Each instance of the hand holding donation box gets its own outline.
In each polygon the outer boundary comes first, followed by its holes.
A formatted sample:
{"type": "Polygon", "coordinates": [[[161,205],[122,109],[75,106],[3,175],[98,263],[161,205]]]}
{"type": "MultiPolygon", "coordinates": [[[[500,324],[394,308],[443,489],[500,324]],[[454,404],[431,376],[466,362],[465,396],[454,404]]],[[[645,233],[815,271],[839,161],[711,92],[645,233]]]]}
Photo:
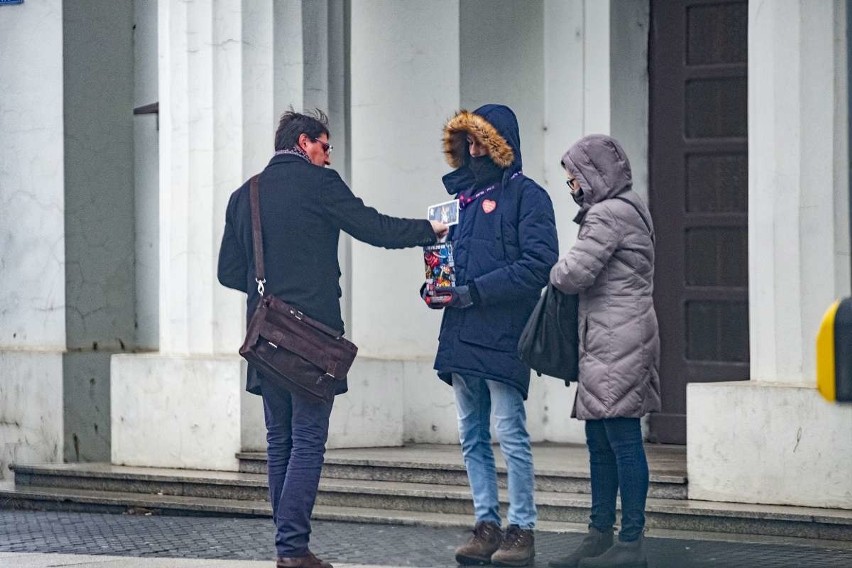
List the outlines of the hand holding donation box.
{"type": "MultiPolygon", "coordinates": [[[[426,294],[431,296],[445,289],[453,288],[456,284],[452,242],[447,241],[423,247],[425,268],[426,294]]],[[[427,208],[427,218],[449,225],[454,225],[458,223],[459,211],[458,200],[449,201],[432,205],[427,208]]]]}
{"type": "Polygon", "coordinates": [[[442,290],[454,287],[456,283],[453,253],[453,246],[451,242],[444,242],[423,247],[424,253],[426,292],[429,295],[434,295],[442,290]]]}

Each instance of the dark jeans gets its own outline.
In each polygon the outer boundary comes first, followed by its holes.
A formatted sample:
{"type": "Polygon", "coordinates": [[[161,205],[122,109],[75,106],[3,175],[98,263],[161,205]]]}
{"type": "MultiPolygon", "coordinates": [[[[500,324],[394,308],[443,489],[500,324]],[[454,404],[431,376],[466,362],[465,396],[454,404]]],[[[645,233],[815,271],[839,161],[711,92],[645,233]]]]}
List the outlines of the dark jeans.
{"type": "Polygon", "coordinates": [[[276,531],[275,541],[278,557],[305,557],[309,551],[308,543],[311,530],[310,519],[316,498],[328,434],[329,419],[333,403],[318,402],[269,383],[268,379],[262,379],[262,392],[267,433],[267,443],[269,491],[276,531]]]}
{"type": "Polygon", "coordinates": [[[644,512],[649,483],[649,472],[642,438],[639,418],[613,418],[586,421],[585,427],[590,459],[592,502],[590,525],[600,531],[606,531],[612,528],[615,521],[616,497],[619,490],[621,495],[622,519],[619,540],[626,542],[636,541],[642,534],[645,522],[644,512]]]}

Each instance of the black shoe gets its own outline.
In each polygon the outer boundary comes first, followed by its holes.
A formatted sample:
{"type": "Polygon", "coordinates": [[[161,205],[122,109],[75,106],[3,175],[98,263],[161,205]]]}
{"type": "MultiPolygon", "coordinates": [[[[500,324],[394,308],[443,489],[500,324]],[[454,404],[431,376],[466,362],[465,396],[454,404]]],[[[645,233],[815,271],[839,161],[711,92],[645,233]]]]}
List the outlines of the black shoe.
{"type": "Polygon", "coordinates": [[[584,538],[580,545],[571,555],[557,559],[548,563],[551,568],[577,568],[582,559],[599,556],[608,550],[613,545],[613,532],[611,528],[609,531],[603,532],[599,531],[593,527],[589,527],[589,532],[584,538]]]}
{"type": "Polygon", "coordinates": [[[614,545],[601,555],[593,558],[586,558],[580,561],[579,568],[647,568],[647,559],[644,548],[644,539],[641,535],[636,541],[628,542],[617,541],[614,545]]]}

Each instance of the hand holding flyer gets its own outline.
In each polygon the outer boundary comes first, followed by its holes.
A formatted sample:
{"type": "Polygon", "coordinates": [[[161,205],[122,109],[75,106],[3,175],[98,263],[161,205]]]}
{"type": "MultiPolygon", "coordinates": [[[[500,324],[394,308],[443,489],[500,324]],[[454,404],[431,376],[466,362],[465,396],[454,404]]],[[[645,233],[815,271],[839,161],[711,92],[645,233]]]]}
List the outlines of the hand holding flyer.
{"type": "Polygon", "coordinates": [[[458,223],[459,213],[459,203],[456,199],[449,201],[432,205],[427,208],[427,219],[430,220],[439,221],[447,225],[454,225],[458,223]]]}

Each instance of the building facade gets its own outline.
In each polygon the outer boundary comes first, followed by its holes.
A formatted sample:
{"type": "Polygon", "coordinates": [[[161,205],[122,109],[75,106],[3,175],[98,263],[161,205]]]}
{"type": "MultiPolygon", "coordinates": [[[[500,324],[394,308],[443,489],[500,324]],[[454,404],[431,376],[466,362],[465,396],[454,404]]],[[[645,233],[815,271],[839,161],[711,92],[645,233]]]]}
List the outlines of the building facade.
{"type": "MultiPolygon", "coordinates": [[[[217,284],[214,269],[228,195],[270,159],[277,117],[288,107],[325,109],[331,118],[332,164],[368,204],[390,214],[420,218],[428,205],[445,200],[440,139],[443,122],[457,110],[496,101],[510,105],[520,118],[525,173],[546,187],[554,200],[562,252],[574,241],[573,206],[558,160],[572,142],[587,133],[606,132],[622,141],[632,162],[635,187],[649,202],[658,233],[656,297],[663,348],[663,411],[645,423],[649,442],[686,444],[691,498],[852,508],[852,408],[825,404],[815,390],[814,337],[823,312],[835,298],[850,294],[847,8],[844,0],[780,0],[764,3],[730,0],[437,0],[416,3],[387,0],[93,0],[26,2],[0,8],[0,259],[0,464],[67,460],[206,469],[236,469],[236,452],[265,447],[261,401],[243,391],[244,366],[236,354],[244,329],[244,297],[217,284]]],[[[350,376],[350,393],[335,402],[330,447],[389,446],[412,442],[458,443],[453,396],[431,369],[440,315],[423,307],[418,296],[423,263],[417,250],[386,251],[345,238],[341,245],[346,332],[361,350],[350,376]]],[[[582,424],[570,419],[573,391],[552,378],[534,376],[527,408],[531,433],[537,441],[583,442],[582,424]]]]}

